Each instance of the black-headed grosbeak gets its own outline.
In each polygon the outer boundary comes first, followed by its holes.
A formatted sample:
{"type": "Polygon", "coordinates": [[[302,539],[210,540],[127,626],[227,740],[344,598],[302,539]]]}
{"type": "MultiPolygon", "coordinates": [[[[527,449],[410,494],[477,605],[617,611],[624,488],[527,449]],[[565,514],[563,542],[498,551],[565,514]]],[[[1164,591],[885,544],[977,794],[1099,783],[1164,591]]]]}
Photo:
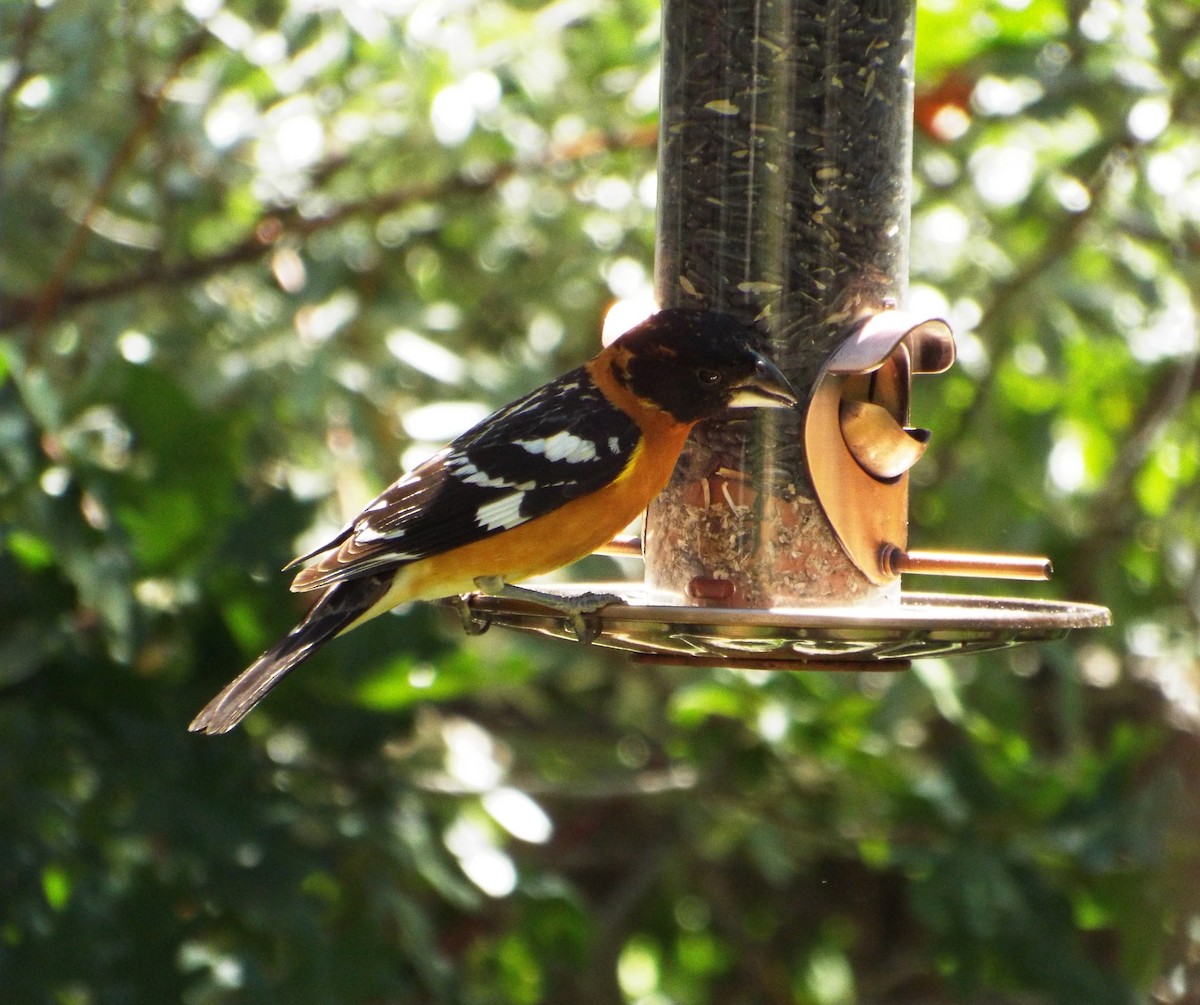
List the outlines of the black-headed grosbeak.
{"type": "MultiPolygon", "coordinates": [[[[603,545],[638,516],[667,483],[693,425],[730,407],[793,407],[798,399],[780,370],[751,346],[746,329],[724,315],[688,309],[667,309],[631,329],[589,361],[492,414],[386,489],[331,541],[291,564],[318,559],[294,577],[292,591],[325,591],[306,617],[230,684],[190,724],[191,731],[228,732],[288,672],[330,639],[402,603],[461,595],[480,589],[490,593],[524,592],[508,584],[569,564],[603,545]]],[[[618,597],[568,598],[536,596],[578,617],[618,597]]]]}

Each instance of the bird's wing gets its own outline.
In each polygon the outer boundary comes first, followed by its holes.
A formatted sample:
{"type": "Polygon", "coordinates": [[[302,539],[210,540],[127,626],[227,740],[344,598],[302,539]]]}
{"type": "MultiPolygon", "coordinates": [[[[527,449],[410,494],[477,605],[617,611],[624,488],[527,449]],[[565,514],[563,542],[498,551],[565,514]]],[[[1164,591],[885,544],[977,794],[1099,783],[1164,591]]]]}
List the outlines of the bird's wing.
{"type": "Polygon", "coordinates": [[[327,552],[316,564],[300,572],[293,584],[294,590],[316,590],[379,568],[398,566],[456,548],[515,527],[608,484],[622,473],[635,453],[642,432],[632,418],[607,399],[584,368],[579,367],[491,415],[385,490],[335,539],[298,562],[327,552]]]}

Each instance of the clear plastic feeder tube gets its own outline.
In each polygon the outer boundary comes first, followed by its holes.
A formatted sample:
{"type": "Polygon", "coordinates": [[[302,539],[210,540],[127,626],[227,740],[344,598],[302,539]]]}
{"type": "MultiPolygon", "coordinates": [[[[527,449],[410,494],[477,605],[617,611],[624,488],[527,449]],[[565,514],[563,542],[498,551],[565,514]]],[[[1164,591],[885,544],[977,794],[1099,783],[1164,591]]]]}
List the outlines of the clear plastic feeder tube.
{"type": "MultiPolygon", "coordinates": [[[[724,311],[763,330],[776,360],[805,397],[829,353],[867,316],[898,304],[906,284],[911,162],[913,5],[910,0],[664,0],[656,294],[662,307],[689,306],[724,311]]],[[[898,599],[899,581],[877,587],[849,560],[814,497],[803,463],[799,412],[760,410],[706,422],[696,430],[669,486],[648,512],[645,534],[647,587],[656,601],[736,608],[882,602],[898,599]]]]}

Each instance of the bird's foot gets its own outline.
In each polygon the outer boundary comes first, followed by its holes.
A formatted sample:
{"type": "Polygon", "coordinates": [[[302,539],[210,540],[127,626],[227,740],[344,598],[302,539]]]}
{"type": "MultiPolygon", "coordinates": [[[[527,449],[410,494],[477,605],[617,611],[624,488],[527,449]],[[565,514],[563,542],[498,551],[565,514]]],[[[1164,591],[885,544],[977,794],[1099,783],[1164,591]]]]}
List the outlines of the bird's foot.
{"type": "Polygon", "coordinates": [[[625,600],[620,595],[590,591],[571,596],[548,593],[506,583],[499,577],[479,577],[474,581],[481,591],[492,595],[527,600],[551,609],[566,616],[578,641],[590,644],[600,635],[601,627],[597,620],[585,617],[611,604],[625,604],[625,600]]]}

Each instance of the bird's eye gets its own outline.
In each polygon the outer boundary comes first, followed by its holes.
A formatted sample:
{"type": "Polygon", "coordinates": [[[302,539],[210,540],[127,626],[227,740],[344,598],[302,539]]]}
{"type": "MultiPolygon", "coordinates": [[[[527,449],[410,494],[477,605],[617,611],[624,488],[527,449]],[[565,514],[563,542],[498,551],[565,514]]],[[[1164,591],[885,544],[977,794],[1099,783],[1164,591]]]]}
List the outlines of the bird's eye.
{"type": "Polygon", "coordinates": [[[714,385],[720,382],[721,378],[721,374],[715,370],[707,368],[701,368],[696,371],[696,376],[701,383],[708,385],[714,385]]]}

